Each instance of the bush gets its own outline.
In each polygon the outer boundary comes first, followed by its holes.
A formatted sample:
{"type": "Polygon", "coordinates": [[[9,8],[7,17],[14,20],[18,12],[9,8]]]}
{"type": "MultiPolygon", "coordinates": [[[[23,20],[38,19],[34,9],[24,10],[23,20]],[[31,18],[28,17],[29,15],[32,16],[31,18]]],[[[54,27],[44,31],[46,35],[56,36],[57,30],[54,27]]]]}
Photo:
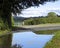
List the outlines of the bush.
{"type": "Polygon", "coordinates": [[[25,20],[24,23],[26,25],[36,25],[41,24],[52,23],[60,23],[60,17],[56,17],[58,18],[44,18],[32,19],[25,20]]]}
{"type": "Polygon", "coordinates": [[[1,31],[4,27],[4,25],[2,19],[0,17],[0,29],[1,31]]]}
{"type": "Polygon", "coordinates": [[[6,21],[5,24],[1,18],[0,16],[0,30],[10,29],[8,27],[8,25],[6,21]]]}
{"type": "Polygon", "coordinates": [[[40,24],[53,23],[60,23],[60,17],[59,17],[55,14],[57,13],[52,12],[48,13],[47,17],[38,18],[34,18],[26,20],[24,22],[25,25],[36,25],[40,24]]]}

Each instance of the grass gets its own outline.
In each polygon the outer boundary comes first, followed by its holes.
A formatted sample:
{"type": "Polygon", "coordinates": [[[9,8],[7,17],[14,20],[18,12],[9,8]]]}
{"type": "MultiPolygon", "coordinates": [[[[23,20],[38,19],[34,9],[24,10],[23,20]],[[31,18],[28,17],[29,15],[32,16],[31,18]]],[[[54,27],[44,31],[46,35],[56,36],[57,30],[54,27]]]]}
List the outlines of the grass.
{"type": "Polygon", "coordinates": [[[60,31],[57,31],[55,34],[55,35],[52,39],[51,41],[47,42],[47,43],[44,48],[60,48],[60,31]]]}
{"type": "Polygon", "coordinates": [[[40,34],[53,34],[59,31],[60,31],[60,30],[39,30],[41,31],[37,31],[33,33],[40,34]]]}
{"type": "MultiPolygon", "coordinates": [[[[2,40],[4,40],[2,36],[6,37],[3,35],[8,35],[6,34],[10,33],[10,30],[0,30],[0,48],[2,46],[4,41],[2,40]]],[[[5,39],[6,39],[6,38],[5,37],[5,39]]]]}
{"type": "Polygon", "coordinates": [[[0,36],[1,36],[11,33],[11,31],[9,30],[0,30],[0,36]]]}
{"type": "Polygon", "coordinates": [[[37,34],[54,34],[54,37],[52,38],[53,39],[48,42],[46,44],[44,48],[60,48],[60,30],[45,30],[41,31],[34,32],[37,34]]]}
{"type": "MultiPolygon", "coordinates": [[[[37,34],[54,34],[54,37],[52,38],[53,39],[48,42],[46,44],[44,48],[60,48],[60,30],[44,30],[35,32],[37,34]]],[[[2,35],[6,35],[4,34],[9,33],[9,30],[3,30],[5,31],[0,30],[0,36],[2,35]]],[[[0,43],[1,45],[2,43],[2,42],[4,42],[0,39],[1,42],[0,43]]]]}

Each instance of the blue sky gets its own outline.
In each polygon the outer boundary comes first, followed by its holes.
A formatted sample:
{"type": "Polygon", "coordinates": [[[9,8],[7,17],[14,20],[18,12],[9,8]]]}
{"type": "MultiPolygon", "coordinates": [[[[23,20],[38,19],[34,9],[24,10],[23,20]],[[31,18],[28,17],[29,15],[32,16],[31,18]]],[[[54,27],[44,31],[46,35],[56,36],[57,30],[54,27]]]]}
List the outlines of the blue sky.
{"type": "Polygon", "coordinates": [[[45,16],[50,12],[54,12],[59,15],[60,15],[60,0],[59,0],[55,2],[45,2],[47,3],[43,5],[39,5],[39,7],[31,7],[23,10],[22,12],[23,13],[18,15],[18,16],[27,17],[36,17],[41,16],[45,16]]]}

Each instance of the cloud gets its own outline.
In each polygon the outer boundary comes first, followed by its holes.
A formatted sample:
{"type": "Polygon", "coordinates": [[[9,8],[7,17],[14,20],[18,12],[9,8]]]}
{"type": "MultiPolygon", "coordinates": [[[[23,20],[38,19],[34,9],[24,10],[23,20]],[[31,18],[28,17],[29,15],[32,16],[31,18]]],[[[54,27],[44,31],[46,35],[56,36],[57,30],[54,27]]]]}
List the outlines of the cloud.
{"type": "Polygon", "coordinates": [[[59,1],[53,2],[46,2],[46,4],[42,5],[41,5],[38,7],[31,7],[27,9],[25,9],[21,12],[23,13],[18,16],[27,17],[34,17],[41,16],[45,16],[50,12],[54,12],[60,15],[60,7],[59,3],[60,5],[60,0],[59,1]]]}

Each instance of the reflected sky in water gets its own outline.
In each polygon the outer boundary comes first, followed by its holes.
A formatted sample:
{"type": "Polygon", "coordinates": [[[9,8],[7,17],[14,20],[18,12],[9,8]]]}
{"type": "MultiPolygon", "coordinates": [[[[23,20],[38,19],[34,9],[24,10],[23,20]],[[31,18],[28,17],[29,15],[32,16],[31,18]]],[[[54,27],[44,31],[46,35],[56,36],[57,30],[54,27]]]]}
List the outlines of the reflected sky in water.
{"type": "Polygon", "coordinates": [[[36,34],[31,31],[27,31],[29,32],[24,32],[14,33],[12,39],[12,45],[19,44],[21,44],[19,45],[23,47],[21,48],[43,48],[46,43],[50,40],[52,39],[53,35],[48,35],[40,34],[36,34]]]}

